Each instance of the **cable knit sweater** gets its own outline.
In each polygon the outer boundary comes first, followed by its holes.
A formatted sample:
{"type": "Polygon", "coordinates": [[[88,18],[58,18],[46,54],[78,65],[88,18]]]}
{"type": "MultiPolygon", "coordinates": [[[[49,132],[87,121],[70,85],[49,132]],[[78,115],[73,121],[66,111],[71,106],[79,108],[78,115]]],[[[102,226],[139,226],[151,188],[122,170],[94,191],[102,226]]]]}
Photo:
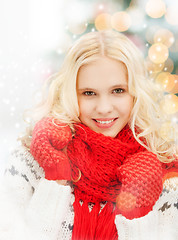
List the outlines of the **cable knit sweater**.
{"type": "MultiPolygon", "coordinates": [[[[1,186],[0,197],[0,240],[67,240],[71,239],[74,219],[73,203],[75,199],[70,186],[63,186],[59,185],[54,181],[45,180],[43,170],[25,147],[20,147],[13,152],[13,153],[8,164],[1,186]]],[[[174,177],[166,180],[164,183],[164,188],[160,197],[154,206],[152,211],[145,216],[137,219],[129,220],[121,215],[116,215],[115,222],[118,233],[118,240],[151,240],[174,240],[178,239],[178,182],[178,178],[174,177]]],[[[101,207],[101,212],[104,207],[104,203],[101,207]]],[[[92,209],[92,205],[88,207],[92,209]]]]}

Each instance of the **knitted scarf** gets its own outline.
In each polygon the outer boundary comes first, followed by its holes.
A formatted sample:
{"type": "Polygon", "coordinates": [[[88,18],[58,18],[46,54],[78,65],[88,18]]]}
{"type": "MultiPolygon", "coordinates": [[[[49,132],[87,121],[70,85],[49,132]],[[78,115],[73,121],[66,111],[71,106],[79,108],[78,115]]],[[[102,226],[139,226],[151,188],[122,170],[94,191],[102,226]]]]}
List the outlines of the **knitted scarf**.
{"type": "Polygon", "coordinates": [[[74,226],[72,236],[72,240],[111,240],[118,239],[116,227],[114,222],[116,214],[121,214],[127,218],[131,219],[141,217],[147,214],[151,210],[162,191],[162,171],[160,162],[154,154],[149,152],[136,141],[128,125],[121,130],[115,138],[110,137],[93,131],[83,124],[75,124],[75,136],[71,138],[71,132],[68,126],[58,128],[58,124],[54,124],[52,118],[43,119],[35,126],[31,143],[31,152],[34,157],[45,170],[45,177],[50,180],[63,179],[72,179],[74,188],[75,200],[73,205],[74,209],[74,226]],[[65,154],[61,149],[65,148],[65,154]]]}
{"type": "Polygon", "coordinates": [[[72,178],[77,179],[79,175],[79,169],[81,172],[81,177],[79,181],[74,184],[74,192],[75,196],[74,209],[75,214],[74,221],[74,227],[72,235],[72,239],[77,240],[85,240],[100,239],[104,240],[118,239],[117,232],[114,222],[116,213],[115,202],[116,204],[116,199],[120,192],[122,183],[118,179],[117,170],[129,156],[145,150],[135,139],[128,125],[114,138],[106,136],[102,134],[94,132],[89,128],[82,124],[76,124],[76,133],[73,139],[69,144],[67,150],[67,154],[70,160],[72,168],[72,178]],[[103,201],[107,202],[101,211],[101,205],[103,201]]]}
{"type": "Polygon", "coordinates": [[[85,198],[87,194],[87,199],[91,202],[96,201],[96,199],[100,201],[110,201],[115,202],[120,189],[120,183],[118,181],[116,173],[116,169],[122,165],[124,160],[130,155],[135,153],[141,151],[145,150],[135,139],[128,125],[118,134],[116,138],[109,137],[99,133],[94,132],[88,127],[82,124],[76,124],[76,133],[73,139],[69,144],[67,150],[67,154],[70,160],[73,169],[72,178],[75,179],[78,177],[79,173],[78,169],[82,172],[80,181],[74,183],[75,187],[75,194],[79,191],[83,198],[85,198]]]}

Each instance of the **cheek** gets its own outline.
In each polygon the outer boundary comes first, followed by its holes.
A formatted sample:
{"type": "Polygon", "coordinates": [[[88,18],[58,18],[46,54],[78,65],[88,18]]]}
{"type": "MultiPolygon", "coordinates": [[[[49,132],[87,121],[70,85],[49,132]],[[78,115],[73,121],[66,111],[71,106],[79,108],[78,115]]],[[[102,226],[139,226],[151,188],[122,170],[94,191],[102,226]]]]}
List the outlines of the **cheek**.
{"type": "Polygon", "coordinates": [[[131,112],[133,108],[133,97],[130,96],[124,99],[122,99],[122,101],[117,105],[121,107],[118,108],[123,115],[130,116],[131,112]]]}
{"type": "Polygon", "coordinates": [[[131,116],[132,108],[133,110],[134,102],[133,97],[131,97],[128,102],[127,109],[127,113],[129,118],[131,116]]]}
{"type": "Polygon", "coordinates": [[[92,111],[92,105],[87,101],[85,101],[81,99],[81,100],[78,101],[79,107],[80,116],[85,116],[89,115],[92,111]]]}

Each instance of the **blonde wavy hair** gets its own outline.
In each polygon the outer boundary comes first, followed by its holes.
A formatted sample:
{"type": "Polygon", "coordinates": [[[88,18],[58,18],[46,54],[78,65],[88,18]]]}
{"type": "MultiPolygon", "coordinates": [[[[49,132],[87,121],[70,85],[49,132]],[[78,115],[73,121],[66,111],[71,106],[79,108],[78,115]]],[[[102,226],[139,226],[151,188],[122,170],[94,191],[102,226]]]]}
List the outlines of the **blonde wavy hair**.
{"type": "Polygon", "coordinates": [[[171,161],[174,150],[173,144],[165,141],[160,135],[159,129],[161,121],[163,117],[159,109],[157,95],[154,91],[154,86],[148,79],[143,56],[135,45],[123,34],[108,29],[107,31],[91,32],[84,35],[76,41],[68,51],[59,72],[53,75],[44,86],[43,98],[39,104],[32,110],[28,111],[28,115],[31,119],[29,126],[26,130],[26,134],[20,139],[23,145],[29,147],[32,133],[35,123],[44,117],[48,116],[52,116],[70,125],[73,130],[73,123],[80,122],[79,115],[79,109],[76,90],[77,75],[81,66],[88,64],[96,60],[102,56],[104,56],[123,62],[127,68],[128,74],[128,86],[129,92],[134,98],[134,105],[129,124],[136,140],[150,151],[156,154],[161,161],[167,162],[171,161]]]}

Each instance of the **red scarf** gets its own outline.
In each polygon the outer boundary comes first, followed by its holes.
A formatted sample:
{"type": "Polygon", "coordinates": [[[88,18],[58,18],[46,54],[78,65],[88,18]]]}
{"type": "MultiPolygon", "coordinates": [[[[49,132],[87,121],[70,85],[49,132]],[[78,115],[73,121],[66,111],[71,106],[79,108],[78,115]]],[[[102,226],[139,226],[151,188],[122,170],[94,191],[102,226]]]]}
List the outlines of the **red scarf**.
{"type": "MultiPolygon", "coordinates": [[[[74,191],[75,195],[74,210],[75,214],[74,221],[74,227],[72,237],[73,240],[89,240],[96,239],[105,240],[118,239],[116,227],[114,223],[117,208],[115,208],[116,199],[120,192],[122,184],[118,179],[117,170],[124,162],[128,157],[136,153],[145,151],[145,149],[137,142],[128,126],[127,126],[120,132],[116,138],[109,137],[99,133],[97,133],[82,124],[76,124],[76,133],[73,139],[69,144],[67,150],[67,154],[71,162],[73,172],[72,173],[73,179],[77,179],[79,174],[79,169],[81,172],[81,177],[79,181],[74,184],[74,191]],[[102,211],[100,208],[100,203],[104,201],[108,202],[107,203],[102,211]],[[89,206],[91,202],[94,206],[90,212],[89,210],[89,206]]],[[[155,193],[157,199],[161,192],[160,175],[159,174],[159,179],[158,183],[160,187],[158,191],[160,193],[155,193]]],[[[146,163],[146,167],[150,168],[151,165],[146,163]]],[[[139,217],[140,215],[135,214],[135,217],[139,217]]],[[[148,211],[146,208],[145,215],[148,211]]],[[[142,189],[143,185],[139,187],[142,189]]],[[[151,207],[149,205],[149,211],[151,207]]]]}
{"type": "Polygon", "coordinates": [[[72,240],[107,240],[118,239],[116,227],[114,223],[116,213],[121,214],[130,219],[141,217],[145,215],[151,210],[162,191],[162,171],[160,162],[155,155],[143,148],[135,139],[127,124],[115,138],[112,138],[93,131],[83,124],[75,124],[76,132],[75,136],[71,139],[71,132],[68,126],[61,126],[60,122],[54,125],[53,118],[48,118],[41,121],[34,127],[31,145],[31,152],[34,157],[45,170],[45,177],[50,180],[63,179],[71,179],[71,170],[72,172],[72,179],[78,179],[78,182],[73,181],[75,198],[74,207],[75,216],[74,217],[74,226],[72,236],[72,240]],[[68,159],[62,150],[68,142],[67,153],[68,159]],[[101,204],[105,207],[101,210],[101,204]],[[78,178],[80,172],[82,177],[78,178]]]}
{"type": "Polygon", "coordinates": [[[88,127],[82,124],[76,124],[76,133],[72,141],[68,144],[67,154],[72,164],[72,169],[75,170],[72,175],[73,179],[77,179],[79,172],[76,168],[80,169],[81,173],[81,179],[76,183],[74,183],[76,190],[75,192],[79,191],[81,196],[81,192],[84,193],[82,197],[86,197],[85,195],[87,194],[87,198],[89,202],[102,201],[109,201],[116,202],[116,198],[120,190],[120,183],[118,181],[116,173],[116,169],[122,165],[125,158],[131,154],[141,151],[145,150],[135,139],[131,131],[127,125],[121,132],[120,132],[116,138],[105,136],[103,134],[94,132],[88,127]]]}

